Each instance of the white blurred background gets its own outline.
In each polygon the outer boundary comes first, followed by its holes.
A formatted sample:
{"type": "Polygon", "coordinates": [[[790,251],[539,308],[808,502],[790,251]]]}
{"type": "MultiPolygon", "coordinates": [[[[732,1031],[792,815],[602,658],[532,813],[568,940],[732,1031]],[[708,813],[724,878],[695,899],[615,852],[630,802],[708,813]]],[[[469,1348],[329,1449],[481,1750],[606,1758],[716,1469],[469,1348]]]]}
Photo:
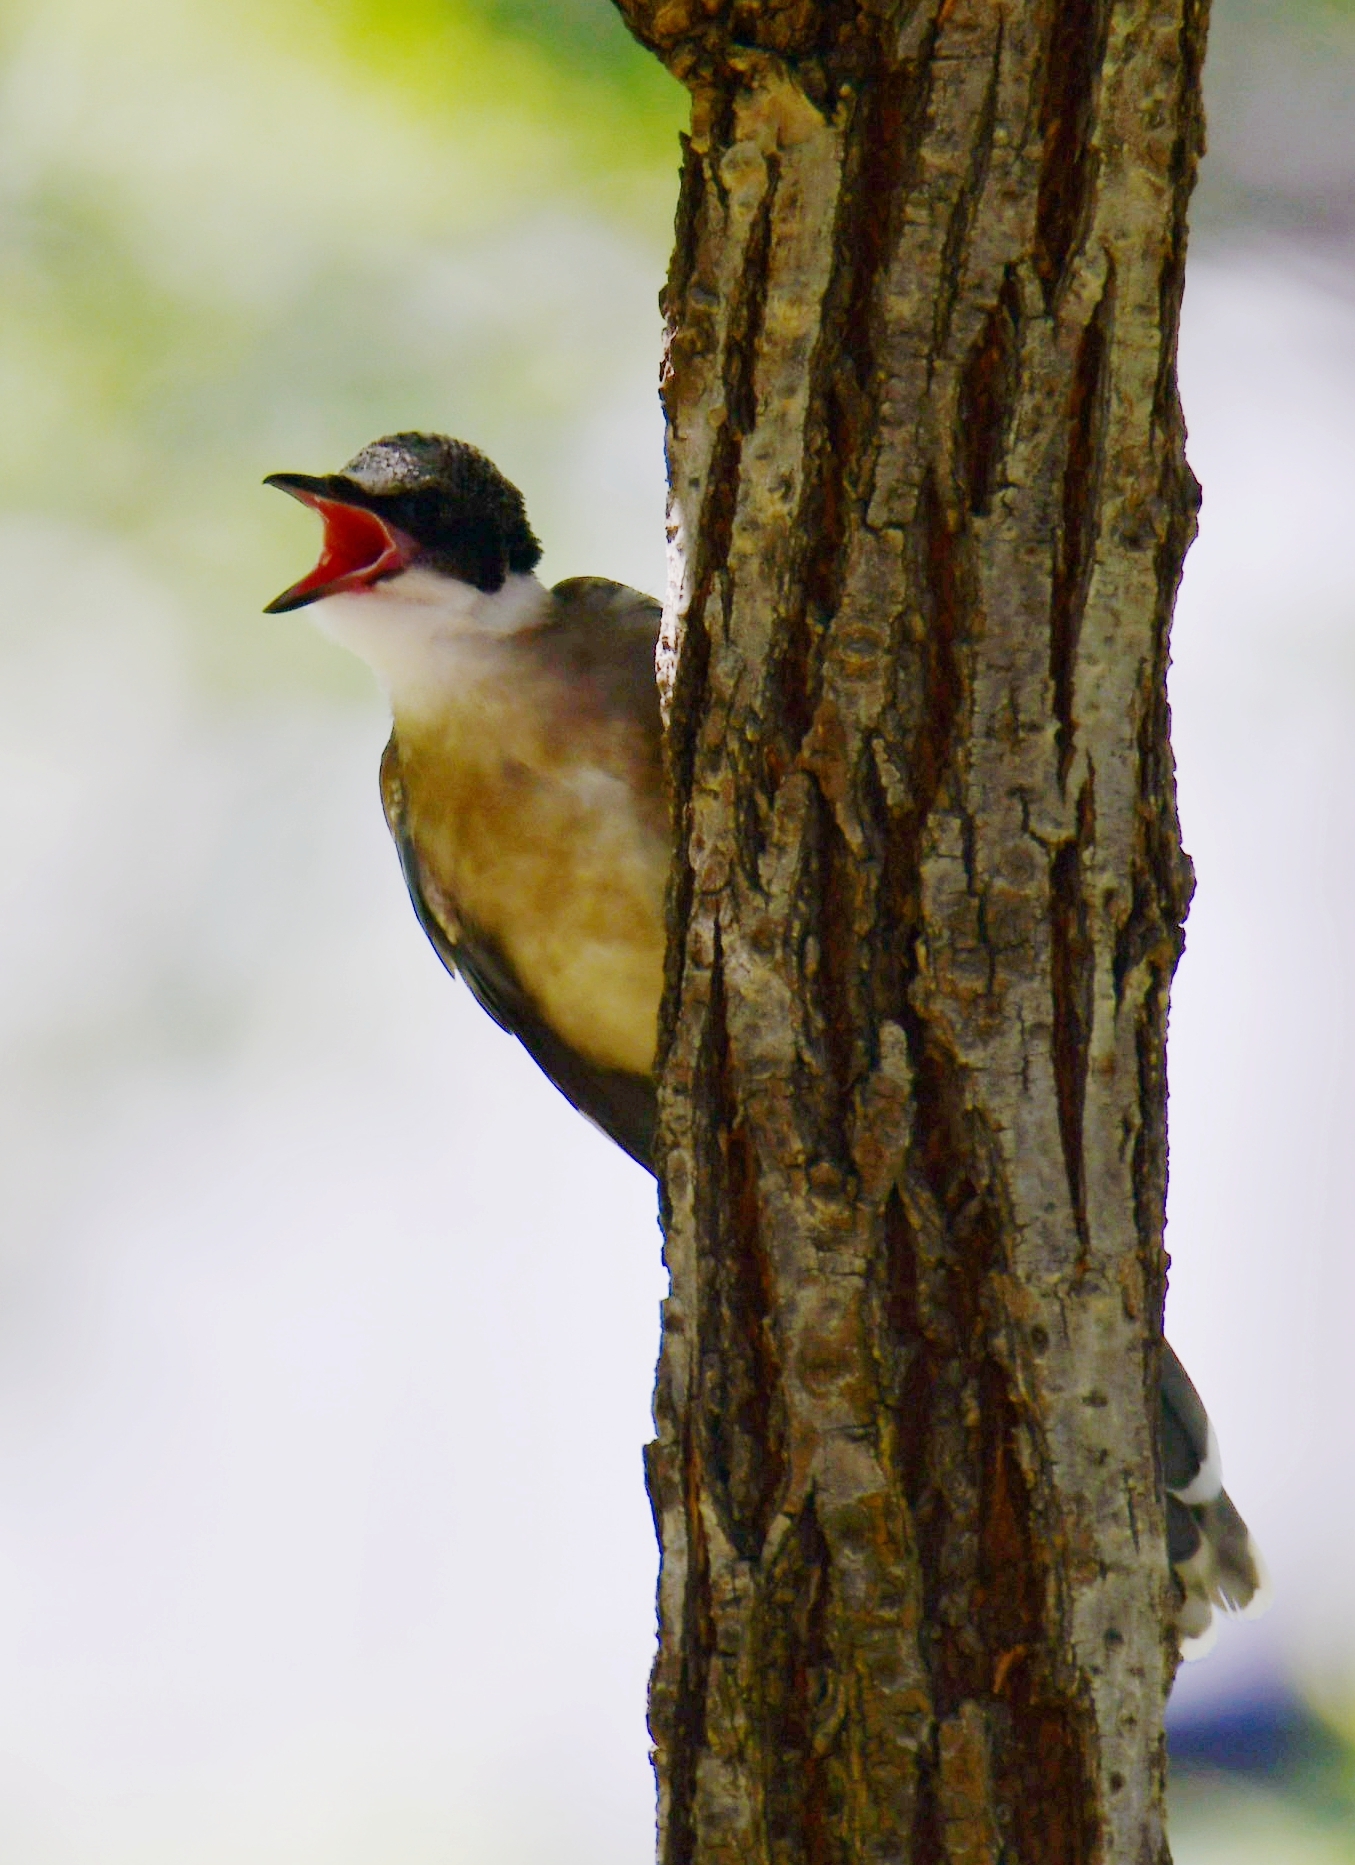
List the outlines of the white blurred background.
{"type": "MultiPolygon", "coordinates": [[[[271,469],[329,470],[378,433],[417,424],[475,438],[525,490],[552,578],[590,570],[661,590],[663,505],[655,298],[667,254],[681,98],[597,0],[272,0],[11,0],[0,14],[0,1857],[9,1865],[634,1865],[653,1849],[644,1714],[656,1558],[641,1474],[662,1285],[651,1183],[569,1110],[439,968],[407,906],[375,793],[385,719],[361,672],[297,618],[257,613],[309,561],[310,523],[257,481],[271,469]]],[[[1179,1862],[1355,1859],[1342,1739],[1355,1699],[1354,1507],[1344,1478],[1355,1422],[1355,1278],[1345,1194],[1355,1106],[1348,957],[1355,948],[1355,598],[1349,564],[1355,494],[1355,36],[1346,13],[1219,0],[1211,70],[1214,141],[1188,283],[1181,379],[1205,513],[1179,608],[1172,687],[1184,830],[1200,878],[1172,1015],[1171,1333],[1217,1417],[1232,1489],[1271,1558],[1279,1602],[1268,1621],[1234,1628],[1177,1690],[1186,1735],[1247,1712],[1327,1732],[1326,1770],[1246,1766],[1215,1743],[1179,1792],[1179,1862]]]]}

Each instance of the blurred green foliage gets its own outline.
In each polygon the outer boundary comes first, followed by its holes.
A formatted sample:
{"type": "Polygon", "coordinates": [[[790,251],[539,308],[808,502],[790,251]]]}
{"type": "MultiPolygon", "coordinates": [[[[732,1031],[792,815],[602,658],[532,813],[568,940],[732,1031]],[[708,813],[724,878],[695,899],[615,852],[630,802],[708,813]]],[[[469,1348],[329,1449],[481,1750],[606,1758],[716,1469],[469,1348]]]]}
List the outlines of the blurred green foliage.
{"type": "Polygon", "coordinates": [[[557,68],[561,60],[593,81],[603,77],[631,98],[660,94],[663,78],[657,63],[630,38],[610,0],[464,0],[458,5],[456,0],[345,0],[339,10],[348,30],[370,45],[428,47],[458,22],[475,21],[495,39],[512,39],[548,58],[557,68]]]}
{"type": "Polygon", "coordinates": [[[261,475],[280,466],[335,466],[376,433],[405,425],[450,427],[522,458],[605,393],[618,351],[630,354],[624,314],[657,368],[655,295],[666,257],[684,96],[602,0],[523,5],[507,0],[12,0],[0,21],[0,396],[7,444],[0,454],[0,504],[110,536],[185,594],[204,621],[194,646],[240,672],[241,642],[255,638],[251,681],[299,656],[312,674],[319,663],[293,632],[266,640],[240,625],[296,554],[296,515],[257,489],[261,475]],[[641,298],[607,283],[629,266],[651,274],[641,298]]]}

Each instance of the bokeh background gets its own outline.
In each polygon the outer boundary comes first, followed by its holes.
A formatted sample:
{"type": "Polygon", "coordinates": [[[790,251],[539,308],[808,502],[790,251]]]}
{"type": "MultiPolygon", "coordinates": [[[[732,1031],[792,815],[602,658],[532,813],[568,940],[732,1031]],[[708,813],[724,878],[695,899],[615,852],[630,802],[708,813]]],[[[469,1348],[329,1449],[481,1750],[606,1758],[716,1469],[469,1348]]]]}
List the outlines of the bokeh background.
{"type": "MultiPolygon", "coordinates": [[[[633,1865],[651,1855],[652,1796],[643,1721],[656,1563],[641,1474],[662,1282],[650,1182],[565,1107],[438,967],[407,907],[375,794],[385,719],[363,671],[296,618],[258,612],[311,561],[312,522],[258,482],[271,469],[328,470],[381,431],[424,425],[473,437],[524,487],[553,578],[587,571],[663,588],[661,425],[653,386],[683,97],[599,0],[3,0],[0,43],[0,1859],[18,1865],[633,1865]]],[[[1172,1019],[1171,1331],[1218,1419],[1232,1488],[1270,1556],[1279,1603],[1182,1676],[1172,1714],[1177,1865],[1308,1865],[1355,1858],[1354,1273],[1349,1206],[1355,1103],[1350,957],[1355,944],[1355,7],[1308,0],[1218,0],[1209,76],[1212,146],[1195,220],[1181,374],[1205,515],[1178,612],[1173,693],[1185,832],[1200,878],[1172,1019]]]]}

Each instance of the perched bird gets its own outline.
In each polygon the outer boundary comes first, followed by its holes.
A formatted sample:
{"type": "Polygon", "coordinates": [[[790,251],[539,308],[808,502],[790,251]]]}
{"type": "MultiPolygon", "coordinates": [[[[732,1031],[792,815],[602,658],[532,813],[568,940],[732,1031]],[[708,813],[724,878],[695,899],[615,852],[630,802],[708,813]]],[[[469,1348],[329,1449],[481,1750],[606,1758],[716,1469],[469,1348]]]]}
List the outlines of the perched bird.
{"type": "MultiPolygon", "coordinates": [[[[655,600],[602,578],[573,578],[546,590],[534,573],[541,554],[520,494],[473,445],[440,436],[405,432],[373,442],[335,475],[272,474],[267,480],[320,513],[325,535],[317,567],[268,605],[271,614],[315,604],[319,627],[369,663],[388,696],[395,723],[381,762],[381,796],[415,911],[435,950],[501,1027],[517,1037],[557,1088],[639,1163],[651,1169],[657,1093],[652,1071],[665,951],[664,894],[671,850],[654,660],[661,609],[655,600]]],[[[1217,1443],[1200,1398],[1169,1346],[1163,1354],[1160,1431],[1171,1561],[1180,1591],[1178,1627],[1186,1655],[1199,1655],[1212,1634],[1213,1605],[1256,1612],[1267,1590],[1258,1551],[1222,1486],[1217,1443]]]]}

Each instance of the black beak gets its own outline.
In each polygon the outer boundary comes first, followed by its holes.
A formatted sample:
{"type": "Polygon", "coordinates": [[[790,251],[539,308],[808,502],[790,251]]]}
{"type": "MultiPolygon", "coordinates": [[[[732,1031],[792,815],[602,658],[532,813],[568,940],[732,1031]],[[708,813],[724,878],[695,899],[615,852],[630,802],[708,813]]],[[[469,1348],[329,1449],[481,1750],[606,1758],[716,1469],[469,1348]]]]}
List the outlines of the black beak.
{"type": "Polygon", "coordinates": [[[297,473],[279,472],[266,476],[262,484],[282,490],[309,504],[311,499],[320,498],[336,503],[365,504],[365,497],[361,490],[341,474],[314,476],[297,473]]]}

